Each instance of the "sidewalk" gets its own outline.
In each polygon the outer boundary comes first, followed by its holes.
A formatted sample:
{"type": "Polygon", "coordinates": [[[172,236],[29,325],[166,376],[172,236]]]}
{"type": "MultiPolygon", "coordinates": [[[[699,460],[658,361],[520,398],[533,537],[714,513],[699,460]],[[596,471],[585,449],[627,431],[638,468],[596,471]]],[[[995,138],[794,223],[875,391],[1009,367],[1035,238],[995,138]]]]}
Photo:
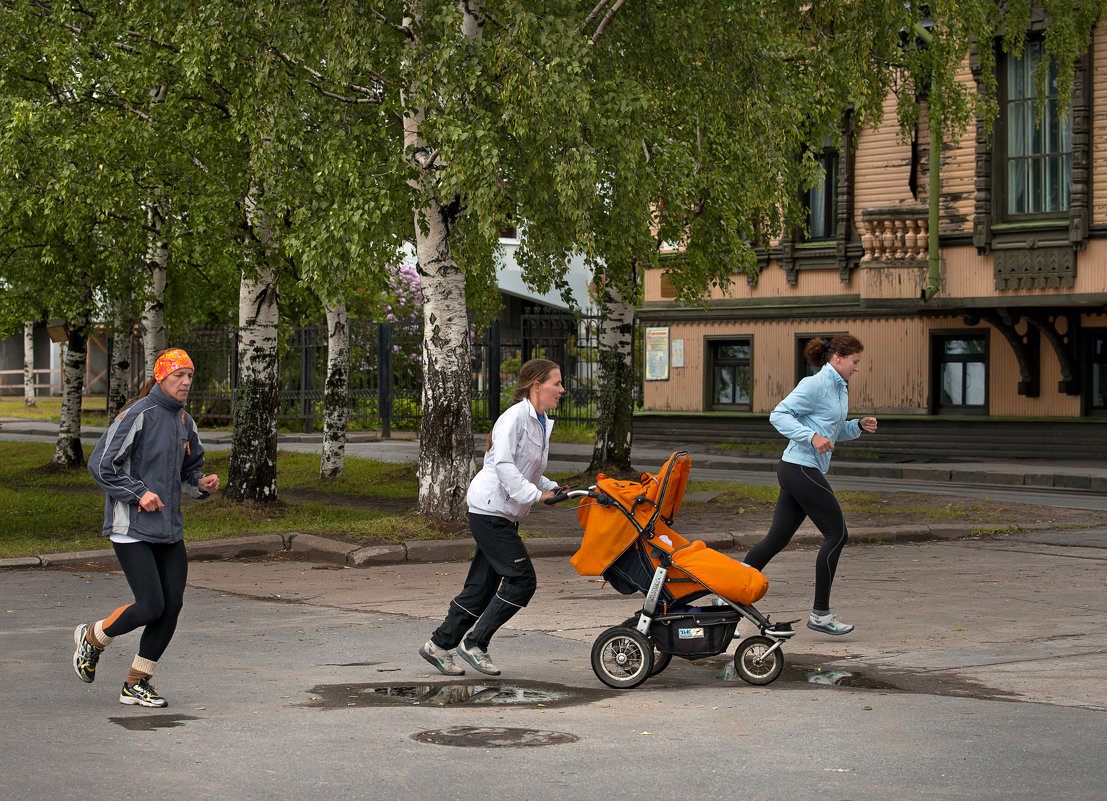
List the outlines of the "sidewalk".
{"type": "MultiPolygon", "coordinates": [[[[882,458],[849,461],[835,458],[828,476],[863,477],[930,482],[1082,490],[1107,494],[1107,458],[1087,458],[1062,461],[1028,458],[1021,460],[985,460],[911,461],[882,458]]],[[[739,451],[735,456],[725,450],[704,449],[702,445],[665,444],[655,440],[638,440],[632,450],[633,464],[643,470],[654,471],[676,450],[688,450],[692,455],[695,469],[746,472],[774,472],[780,456],[778,451],[766,451],[762,456],[739,451]]],[[[394,432],[391,438],[383,439],[372,432],[351,431],[347,438],[347,455],[393,462],[415,462],[418,457],[418,442],[413,432],[394,432]]],[[[56,440],[57,428],[39,421],[26,421],[0,418],[0,439],[56,440]]],[[[584,470],[591,459],[592,445],[553,442],[550,451],[550,464],[563,464],[569,469],[584,470]]],[[[320,450],[322,434],[280,434],[278,447],[294,450],[320,450]]],[[[229,431],[201,431],[202,440],[208,449],[229,449],[231,444],[229,431]]],[[[81,440],[93,445],[105,429],[99,426],[84,426],[81,440]]],[[[474,437],[475,453],[483,449],[484,435],[474,437]]]]}
{"type": "MultiPolygon", "coordinates": [[[[833,461],[829,477],[868,478],[895,481],[1037,489],[1053,489],[1107,495],[1107,460],[1061,462],[1030,459],[1015,461],[960,461],[920,463],[875,459],[863,461],[833,461]]],[[[467,539],[420,541],[392,545],[365,546],[295,532],[289,533],[187,543],[190,560],[212,560],[249,557],[289,550],[310,561],[363,567],[386,564],[461,561],[471,556],[472,545],[467,539]]],[[[920,521],[912,525],[876,529],[850,528],[852,542],[885,542],[954,539],[965,537],[981,527],[976,523],[920,521]]],[[[730,455],[727,451],[706,450],[701,447],[689,447],[695,471],[728,474],[760,474],[765,484],[775,480],[774,473],[780,453],[730,455]]],[[[418,441],[407,431],[384,440],[370,432],[351,432],[347,440],[346,455],[394,463],[413,462],[418,458],[418,441]]],[[[0,560],[0,569],[68,565],[113,560],[111,549],[91,551],[0,560]]],[[[585,471],[592,454],[591,444],[552,443],[550,453],[550,471],[585,471]]],[[[54,441],[57,429],[41,422],[4,419],[0,421],[0,440],[54,441]]],[[[632,452],[633,465],[643,471],[655,471],[679,446],[650,441],[634,445],[632,452]]],[[[575,532],[572,536],[528,539],[528,548],[534,557],[571,555],[579,547],[580,537],[575,532]]],[[[747,549],[759,539],[762,533],[696,532],[708,546],[723,551],[747,549]]],[[[282,450],[319,451],[322,435],[283,434],[278,439],[282,450]]],[[[200,432],[207,449],[229,449],[230,433],[223,431],[200,432]]],[[[105,428],[86,425],[81,440],[92,446],[105,428]]],[[[817,544],[817,534],[800,531],[794,542],[817,544]]],[[[475,438],[475,452],[483,446],[483,436],[475,438]]]]}

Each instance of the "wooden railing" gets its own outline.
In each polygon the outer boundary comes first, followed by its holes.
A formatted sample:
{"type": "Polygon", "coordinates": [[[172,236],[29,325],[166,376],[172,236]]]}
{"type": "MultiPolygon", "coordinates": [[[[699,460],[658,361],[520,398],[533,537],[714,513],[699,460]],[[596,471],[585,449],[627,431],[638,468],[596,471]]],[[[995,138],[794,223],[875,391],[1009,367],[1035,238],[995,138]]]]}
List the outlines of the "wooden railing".
{"type": "Polygon", "coordinates": [[[916,262],[926,262],[928,258],[928,208],[924,206],[893,206],[869,208],[862,211],[862,231],[861,236],[864,252],[861,263],[916,262]]]}

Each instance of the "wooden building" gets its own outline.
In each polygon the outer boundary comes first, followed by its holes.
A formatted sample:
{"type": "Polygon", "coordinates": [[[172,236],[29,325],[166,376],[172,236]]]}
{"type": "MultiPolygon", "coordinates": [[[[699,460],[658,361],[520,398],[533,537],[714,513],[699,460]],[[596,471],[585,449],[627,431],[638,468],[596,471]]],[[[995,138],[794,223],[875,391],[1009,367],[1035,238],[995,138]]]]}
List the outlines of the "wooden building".
{"type": "MultiPolygon", "coordinates": [[[[851,405],[856,413],[1070,419],[1107,415],[1107,28],[1097,29],[1091,51],[1078,63],[1070,110],[1059,116],[1055,97],[1048,97],[1042,126],[1035,126],[1033,70],[1042,58],[1041,39],[1032,37],[1022,58],[998,54],[1000,114],[989,131],[980,123],[955,145],[940,149],[940,269],[933,298],[921,298],[928,284],[928,191],[931,144],[924,113],[914,147],[900,139],[893,98],[880,128],[846,129],[845,148],[822,153],[828,179],[809,193],[807,226],[760,253],[757,277],[738,276],[728,291],[713,294],[707,308],[677,302],[663,268],[647,273],[641,319],[646,330],[647,375],[642,399],[645,411],[770,411],[804,373],[802,346],[813,336],[849,331],[865,344],[862,372],[851,383],[851,405]]],[[[973,65],[966,64],[961,80],[975,82],[973,65]]]]}

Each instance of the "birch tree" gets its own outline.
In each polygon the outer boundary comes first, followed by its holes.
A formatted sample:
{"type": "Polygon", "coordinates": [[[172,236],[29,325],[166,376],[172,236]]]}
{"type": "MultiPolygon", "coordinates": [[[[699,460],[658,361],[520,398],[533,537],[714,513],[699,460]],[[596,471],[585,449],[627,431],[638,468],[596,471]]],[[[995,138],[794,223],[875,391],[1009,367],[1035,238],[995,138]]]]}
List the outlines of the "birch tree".
{"type": "Polygon", "coordinates": [[[35,348],[34,343],[34,324],[31,320],[24,323],[23,337],[24,347],[24,404],[28,407],[36,407],[36,383],[34,369],[35,348]]]}
{"type": "Polygon", "coordinates": [[[320,477],[325,479],[341,475],[344,464],[349,398],[349,373],[350,355],[348,317],[345,302],[338,299],[325,305],[328,343],[327,354],[328,363],[324,397],[324,422],[322,456],[320,466],[320,477]]]}

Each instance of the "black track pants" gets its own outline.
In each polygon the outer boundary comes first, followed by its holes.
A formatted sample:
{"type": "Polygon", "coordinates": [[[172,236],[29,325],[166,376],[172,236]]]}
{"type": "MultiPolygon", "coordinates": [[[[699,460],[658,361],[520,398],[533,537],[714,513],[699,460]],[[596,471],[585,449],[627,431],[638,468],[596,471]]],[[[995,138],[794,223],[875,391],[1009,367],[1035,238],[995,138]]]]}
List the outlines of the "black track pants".
{"type": "Polygon", "coordinates": [[[129,543],[113,543],[114,550],[135,598],[133,603],[119,610],[105,623],[104,632],[108,637],[116,637],[145,626],[140,638],[138,655],[156,663],[165,651],[174,633],[182,606],[187,576],[187,560],[184,542],[180,541],[171,544],[158,544],[145,542],[129,543]]]}
{"type": "Polygon", "coordinates": [[[468,645],[487,650],[490,640],[497,630],[530,601],[536,589],[536,575],[532,562],[518,533],[518,524],[501,517],[469,513],[469,524],[477,549],[462,590],[451,602],[446,618],[430,637],[437,647],[448,649],[456,647],[464,636],[468,645]]]}
{"type": "Polygon", "coordinates": [[[772,523],[766,537],[751,549],[745,558],[746,563],[760,570],[776,555],[786,547],[805,518],[810,518],[825,538],[816,558],[814,610],[830,610],[829,597],[840,554],[847,541],[847,530],[841,508],[829,484],[818,469],[781,461],[778,465],[777,472],[780,489],[772,523]]]}

